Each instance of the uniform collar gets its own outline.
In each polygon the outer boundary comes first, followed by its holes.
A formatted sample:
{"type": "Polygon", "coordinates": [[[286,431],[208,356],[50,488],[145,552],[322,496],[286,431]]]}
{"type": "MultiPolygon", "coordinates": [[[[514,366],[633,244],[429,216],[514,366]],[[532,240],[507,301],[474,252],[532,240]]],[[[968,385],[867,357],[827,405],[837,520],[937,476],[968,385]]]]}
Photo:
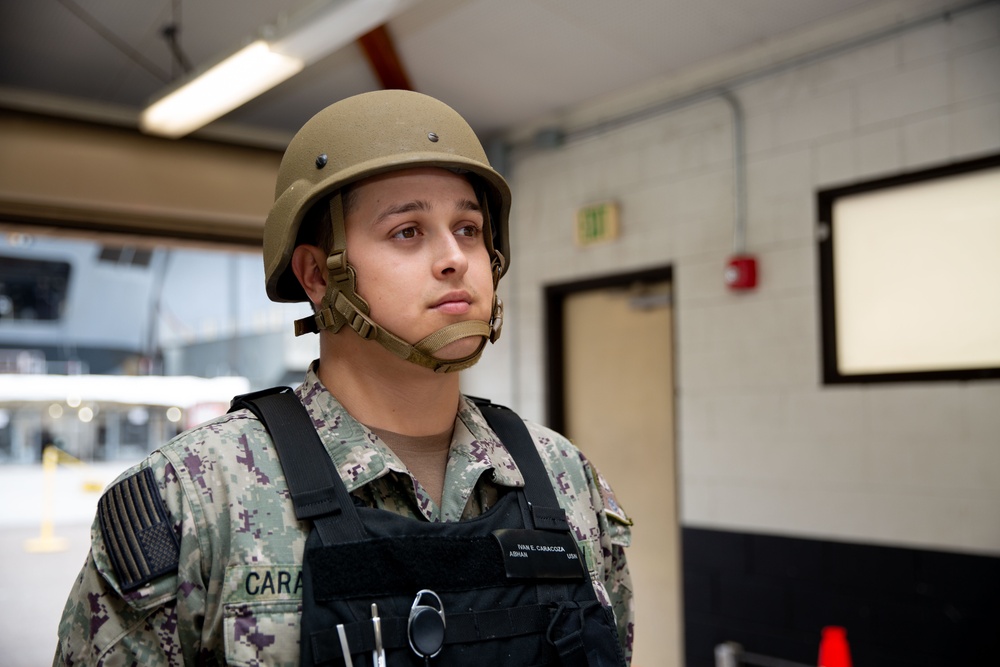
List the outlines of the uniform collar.
{"type": "MultiPolygon", "coordinates": [[[[371,431],[355,419],[323,385],[317,374],[318,362],[314,362],[307,371],[304,381],[296,391],[345,483],[348,491],[352,491],[392,472],[406,474],[405,464],[371,431]]],[[[469,399],[463,397],[456,420],[449,459],[449,476],[456,462],[475,478],[488,470],[492,470],[492,482],[499,486],[524,487],[524,480],[511,455],[489,427],[481,413],[469,399]]]]}
{"type": "Polygon", "coordinates": [[[472,464],[481,463],[485,469],[493,469],[493,482],[498,485],[512,487],[524,487],[524,479],[513,458],[492,429],[491,430],[481,412],[469,398],[463,396],[455,429],[456,435],[453,439],[453,458],[458,452],[472,464]],[[464,434],[464,439],[457,438],[460,433],[464,434]]]}

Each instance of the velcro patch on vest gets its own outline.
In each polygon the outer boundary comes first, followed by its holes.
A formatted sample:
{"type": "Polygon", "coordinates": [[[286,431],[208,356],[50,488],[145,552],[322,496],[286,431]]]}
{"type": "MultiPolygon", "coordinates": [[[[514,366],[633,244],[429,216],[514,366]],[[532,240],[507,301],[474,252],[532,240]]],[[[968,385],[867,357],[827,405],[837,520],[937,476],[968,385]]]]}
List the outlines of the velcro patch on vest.
{"type": "Polygon", "coordinates": [[[501,546],[505,568],[508,578],[523,579],[584,579],[587,575],[586,568],[578,550],[576,542],[570,534],[524,529],[504,529],[495,531],[493,535],[501,546]]]}
{"type": "Polygon", "coordinates": [[[103,540],[123,592],[130,592],[160,576],[177,570],[179,560],[179,544],[168,514],[163,504],[152,470],[145,468],[116,484],[107,491],[98,503],[98,513],[103,540]]]}
{"type": "Polygon", "coordinates": [[[430,536],[402,536],[308,548],[304,557],[312,579],[314,597],[318,601],[411,593],[417,588],[427,588],[440,592],[457,591],[506,585],[506,578],[497,543],[489,536],[462,538],[430,536]]]}

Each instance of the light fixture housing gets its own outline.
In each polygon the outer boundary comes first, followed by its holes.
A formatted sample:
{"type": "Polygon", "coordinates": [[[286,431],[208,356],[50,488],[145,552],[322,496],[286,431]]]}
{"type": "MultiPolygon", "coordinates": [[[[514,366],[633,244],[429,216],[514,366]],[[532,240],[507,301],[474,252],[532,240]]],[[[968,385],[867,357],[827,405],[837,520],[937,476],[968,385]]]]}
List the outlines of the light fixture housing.
{"type": "Polygon", "coordinates": [[[305,65],[304,61],[273,51],[263,39],[250,44],[163,96],[144,110],[140,117],[140,129],[144,132],[170,138],[179,138],[213,121],[301,71],[305,65]]]}
{"type": "Polygon", "coordinates": [[[320,0],[298,14],[283,20],[276,26],[268,26],[260,30],[261,37],[211,65],[185,77],[155,99],[140,115],[139,126],[144,133],[172,138],[180,138],[204,126],[295,75],[307,65],[355,40],[386,21],[416,0],[320,0]]]}

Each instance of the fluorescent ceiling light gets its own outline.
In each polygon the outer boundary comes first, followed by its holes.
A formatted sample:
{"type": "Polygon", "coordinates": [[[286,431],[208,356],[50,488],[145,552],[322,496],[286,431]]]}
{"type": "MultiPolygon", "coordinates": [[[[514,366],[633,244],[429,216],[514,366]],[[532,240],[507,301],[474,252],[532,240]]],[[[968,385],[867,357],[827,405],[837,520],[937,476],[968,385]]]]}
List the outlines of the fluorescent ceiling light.
{"type": "Polygon", "coordinates": [[[144,110],[140,118],[140,126],[143,131],[172,138],[182,137],[227,113],[302,70],[305,65],[304,61],[272,51],[266,42],[258,40],[225,59],[186,84],[163,97],[144,110]]]}
{"type": "Polygon", "coordinates": [[[267,39],[259,39],[171,89],[143,111],[140,117],[140,129],[147,133],[173,138],[179,138],[213,121],[296,74],[307,65],[353,41],[383,23],[414,0],[322,0],[277,27],[262,29],[267,39]]]}

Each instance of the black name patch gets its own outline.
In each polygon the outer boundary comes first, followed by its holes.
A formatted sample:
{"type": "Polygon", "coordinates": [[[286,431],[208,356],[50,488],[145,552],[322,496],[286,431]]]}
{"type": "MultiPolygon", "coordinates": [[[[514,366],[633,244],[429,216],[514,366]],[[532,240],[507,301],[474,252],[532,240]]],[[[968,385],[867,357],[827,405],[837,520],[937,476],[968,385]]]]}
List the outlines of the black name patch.
{"type": "Polygon", "coordinates": [[[538,579],[584,579],[587,575],[586,570],[575,541],[570,534],[524,529],[503,529],[491,533],[500,545],[507,578],[538,579]]]}

